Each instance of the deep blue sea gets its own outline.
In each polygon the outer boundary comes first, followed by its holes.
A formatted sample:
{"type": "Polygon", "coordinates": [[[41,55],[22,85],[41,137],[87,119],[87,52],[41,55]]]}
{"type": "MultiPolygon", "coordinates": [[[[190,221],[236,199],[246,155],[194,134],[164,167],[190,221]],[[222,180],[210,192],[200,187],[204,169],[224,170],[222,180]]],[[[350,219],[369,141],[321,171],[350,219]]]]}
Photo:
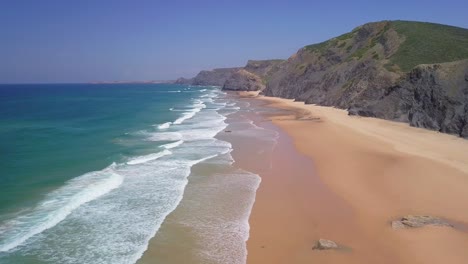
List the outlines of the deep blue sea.
{"type": "MultiPolygon", "coordinates": [[[[34,85],[0,85],[0,263],[135,263],[147,248],[149,240],[155,235],[167,215],[173,211],[181,201],[191,168],[195,164],[220,156],[229,163],[230,143],[213,138],[216,134],[226,128],[225,120],[227,115],[238,111],[239,107],[227,99],[219,88],[156,84],[40,84],[34,85]]],[[[252,189],[253,195],[259,183],[258,176],[248,178],[256,187],[252,189]]]]}

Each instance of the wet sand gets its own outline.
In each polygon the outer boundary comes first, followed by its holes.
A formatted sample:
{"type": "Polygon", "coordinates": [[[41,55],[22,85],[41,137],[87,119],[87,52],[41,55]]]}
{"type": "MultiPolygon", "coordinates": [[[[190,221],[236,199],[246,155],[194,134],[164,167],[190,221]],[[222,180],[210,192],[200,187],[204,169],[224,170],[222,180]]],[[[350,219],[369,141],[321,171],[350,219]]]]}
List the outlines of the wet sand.
{"type": "Polygon", "coordinates": [[[302,104],[283,99],[261,97],[260,100],[280,109],[286,109],[292,112],[266,117],[273,122],[263,122],[264,126],[277,126],[280,133],[278,144],[272,154],[272,171],[260,175],[262,179],[250,219],[250,237],[248,241],[248,264],[267,263],[467,263],[468,259],[468,185],[468,141],[452,136],[410,127],[405,124],[370,118],[349,117],[344,110],[302,104]],[[409,214],[438,216],[456,223],[455,228],[441,227],[426,227],[417,229],[393,230],[390,225],[390,221],[409,214]],[[343,246],[345,250],[327,251],[311,250],[318,238],[331,239],[343,246]]]}
{"type": "Polygon", "coordinates": [[[246,110],[228,116],[225,122],[229,125],[215,137],[219,140],[229,142],[233,145],[232,153],[226,153],[200,163],[193,166],[185,188],[184,195],[177,208],[168,215],[157,233],[150,241],[148,248],[138,263],[142,264],[151,263],[165,263],[244,264],[246,255],[245,244],[248,237],[248,220],[260,180],[259,173],[263,174],[271,170],[270,164],[272,151],[276,143],[276,131],[258,127],[251,123],[264,120],[259,114],[249,111],[250,107],[241,107],[246,110]]]}

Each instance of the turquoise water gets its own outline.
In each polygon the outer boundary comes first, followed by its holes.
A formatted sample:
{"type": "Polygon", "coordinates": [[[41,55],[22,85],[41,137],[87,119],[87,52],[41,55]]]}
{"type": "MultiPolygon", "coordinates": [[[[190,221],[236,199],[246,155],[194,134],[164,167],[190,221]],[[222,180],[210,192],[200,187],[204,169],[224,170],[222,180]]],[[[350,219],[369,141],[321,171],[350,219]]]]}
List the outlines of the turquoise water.
{"type": "Polygon", "coordinates": [[[113,162],[119,162],[130,156],[149,151],[146,143],[126,145],[125,142],[131,141],[134,137],[133,132],[152,128],[153,124],[168,122],[177,118],[180,113],[168,110],[172,107],[190,107],[190,99],[194,92],[171,93],[180,90],[179,86],[161,85],[97,85],[77,84],[67,85],[28,85],[0,86],[0,180],[0,218],[9,212],[15,212],[18,208],[31,206],[51,190],[61,185],[66,181],[89,171],[98,170],[109,165],[113,162]]]}
{"type": "MultiPolygon", "coordinates": [[[[228,166],[233,163],[226,156],[231,150],[231,144],[213,137],[228,125],[224,122],[226,116],[239,110],[235,103],[230,102],[219,89],[211,87],[196,87],[160,84],[56,84],[52,85],[0,85],[0,263],[135,263],[145,251],[149,241],[156,233],[167,215],[175,209],[181,200],[193,165],[218,157],[228,166]]],[[[254,186],[253,193],[258,186],[257,176],[248,176],[254,186]]]]}

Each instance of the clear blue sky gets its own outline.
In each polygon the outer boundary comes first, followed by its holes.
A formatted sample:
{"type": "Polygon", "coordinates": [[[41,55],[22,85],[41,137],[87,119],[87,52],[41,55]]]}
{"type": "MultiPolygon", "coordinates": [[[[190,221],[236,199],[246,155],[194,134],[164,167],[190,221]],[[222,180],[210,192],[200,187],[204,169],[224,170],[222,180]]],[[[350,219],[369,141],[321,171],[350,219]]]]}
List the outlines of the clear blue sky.
{"type": "Polygon", "coordinates": [[[133,1],[55,0],[0,0],[0,83],[63,82],[86,82],[96,80],[165,80],[182,76],[191,77],[200,70],[218,67],[242,66],[250,59],[287,58],[304,45],[319,42],[346,32],[366,22],[398,19],[434,22],[468,28],[468,0],[384,1],[274,1],[246,1],[242,0],[232,1],[215,0],[209,1],[147,0],[133,1]]]}

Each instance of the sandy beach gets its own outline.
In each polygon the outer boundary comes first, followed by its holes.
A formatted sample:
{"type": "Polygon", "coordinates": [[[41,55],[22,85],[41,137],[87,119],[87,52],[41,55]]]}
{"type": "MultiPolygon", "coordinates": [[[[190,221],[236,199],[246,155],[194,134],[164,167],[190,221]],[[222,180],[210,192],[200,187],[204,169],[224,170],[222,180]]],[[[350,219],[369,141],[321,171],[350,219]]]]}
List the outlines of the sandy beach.
{"type": "MultiPolygon", "coordinates": [[[[468,141],[452,136],[410,126],[406,124],[370,118],[350,117],[345,110],[308,105],[290,100],[266,97],[256,97],[274,107],[290,111],[285,114],[265,117],[280,129],[281,134],[278,145],[273,152],[272,158],[273,170],[269,173],[260,174],[262,179],[250,219],[250,237],[247,243],[248,255],[247,264],[266,263],[467,263],[468,256],[468,141]],[[448,220],[454,227],[429,227],[395,230],[391,226],[391,221],[410,214],[435,216],[448,220]],[[311,250],[318,238],[330,239],[341,245],[343,249],[322,251],[311,250]]],[[[252,97],[256,94],[244,93],[242,95],[252,97]]]]}

